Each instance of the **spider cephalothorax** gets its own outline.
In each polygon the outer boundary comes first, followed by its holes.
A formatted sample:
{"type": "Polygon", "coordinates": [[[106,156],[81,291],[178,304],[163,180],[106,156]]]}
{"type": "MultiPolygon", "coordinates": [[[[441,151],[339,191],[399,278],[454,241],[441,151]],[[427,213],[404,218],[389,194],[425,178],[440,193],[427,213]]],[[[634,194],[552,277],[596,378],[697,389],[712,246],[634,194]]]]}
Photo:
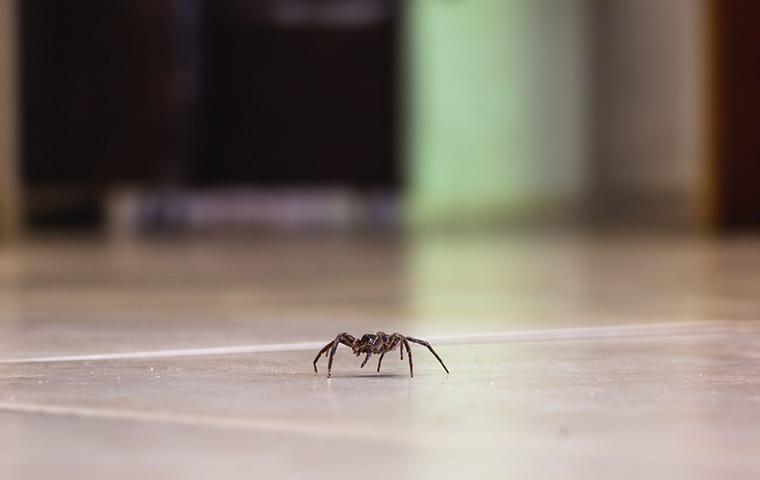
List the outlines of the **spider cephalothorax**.
{"type": "Polygon", "coordinates": [[[412,353],[408,342],[416,343],[427,347],[441,364],[448,375],[448,369],[429,343],[423,340],[405,336],[398,333],[388,334],[380,331],[375,334],[366,334],[358,339],[345,332],[338,334],[336,338],[321,349],[313,362],[315,373],[317,373],[317,362],[323,354],[328,357],[328,370],[327,377],[331,377],[331,370],[334,356],[339,343],[350,347],[356,356],[366,355],[361,365],[362,369],[373,354],[380,354],[377,367],[379,373],[384,354],[399,348],[402,361],[404,357],[404,349],[407,349],[411,377],[413,377],[413,370],[412,353]]]}

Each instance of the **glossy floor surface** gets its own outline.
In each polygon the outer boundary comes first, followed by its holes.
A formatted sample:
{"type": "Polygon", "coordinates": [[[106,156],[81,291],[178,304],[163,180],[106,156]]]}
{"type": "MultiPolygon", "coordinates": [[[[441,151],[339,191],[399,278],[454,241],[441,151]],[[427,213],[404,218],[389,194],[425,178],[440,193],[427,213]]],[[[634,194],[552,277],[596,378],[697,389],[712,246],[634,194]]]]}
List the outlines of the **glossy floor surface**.
{"type": "Polygon", "coordinates": [[[131,243],[85,240],[33,241],[0,250],[0,479],[32,479],[379,478],[760,478],[760,240],[563,235],[555,236],[498,235],[397,238],[265,238],[242,241],[158,241],[131,243]],[[324,358],[317,376],[311,366],[317,348],[343,330],[358,334],[382,329],[431,339],[452,372],[447,376],[425,348],[413,345],[415,378],[395,352],[384,359],[382,373],[376,374],[374,358],[366,368],[343,346],[337,352],[333,378],[326,379],[324,358]]]}

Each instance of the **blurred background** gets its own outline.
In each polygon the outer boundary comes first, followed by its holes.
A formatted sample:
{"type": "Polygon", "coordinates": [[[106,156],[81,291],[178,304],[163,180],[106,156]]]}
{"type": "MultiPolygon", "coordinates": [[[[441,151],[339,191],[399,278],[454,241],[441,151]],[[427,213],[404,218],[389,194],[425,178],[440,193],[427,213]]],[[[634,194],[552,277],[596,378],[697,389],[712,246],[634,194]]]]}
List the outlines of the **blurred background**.
{"type": "Polygon", "coordinates": [[[740,0],[0,0],[0,445],[0,478],[184,478],[331,478],[344,470],[387,479],[386,462],[400,478],[487,478],[500,470],[518,478],[760,478],[760,458],[755,450],[760,400],[757,365],[760,348],[760,159],[760,2],[740,0]],[[423,347],[415,351],[415,379],[394,353],[377,376],[341,347],[330,382],[312,372],[312,355],[338,332],[365,333],[380,329],[431,339],[453,373],[447,377],[423,347]]]}
{"type": "Polygon", "coordinates": [[[529,225],[714,230],[755,228],[760,224],[759,137],[755,132],[760,35],[751,20],[759,10],[753,3],[688,0],[563,0],[559,1],[483,0],[397,1],[385,0],[4,0],[0,1],[0,214],[4,238],[16,232],[83,231],[128,235],[165,232],[292,231],[529,225]]]}

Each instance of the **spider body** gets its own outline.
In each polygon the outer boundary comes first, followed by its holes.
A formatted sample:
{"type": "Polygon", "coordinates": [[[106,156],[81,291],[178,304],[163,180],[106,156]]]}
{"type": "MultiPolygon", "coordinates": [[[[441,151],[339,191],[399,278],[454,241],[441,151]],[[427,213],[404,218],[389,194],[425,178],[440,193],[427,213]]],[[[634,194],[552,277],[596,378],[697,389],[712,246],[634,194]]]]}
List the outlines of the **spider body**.
{"type": "Polygon", "coordinates": [[[448,375],[448,369],[429,343],[423,340],[405,336],[398,333],[389,334],[380,331],[374,334],[365,334],[361,338],[357,338],[345,332],[339,334],[330,342],[321,349],[313,362],[315,373],[317,373],[317,362],[323,354],[328,358],[328,370],[327,377],[330,378],[334,355],[339,344],[347,345],[356,356],[366,355],[360,367],[363,368],[373,354],[380,355],[377,366],[377,372],[380,372],[382,360],[386,353],[400,349],[400,359],[404,360],[404,348],[407,352],[410,371],[410,377],[414,376],[412,354],[409,343],[415,343],[425,346],[436,357],[448,375]]]}

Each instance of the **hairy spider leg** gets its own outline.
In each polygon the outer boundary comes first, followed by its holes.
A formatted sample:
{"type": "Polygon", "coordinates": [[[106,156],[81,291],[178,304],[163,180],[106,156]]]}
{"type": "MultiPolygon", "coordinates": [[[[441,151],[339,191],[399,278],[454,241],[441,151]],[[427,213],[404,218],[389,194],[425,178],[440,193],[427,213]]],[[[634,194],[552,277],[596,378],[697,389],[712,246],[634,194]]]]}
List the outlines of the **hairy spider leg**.
{"type": "Polygon", "coordinates": [[[413,377],[414,375],[413,369],[412,352],[406,337],[404,337],[402,341],[403,346],[407,349],[408,358],[410,370],[410,377],[413,377]]]}
{"type": "Polygon", "coordinates": [[[450,373],[442,360],[432,347],[427,341],[422,340],[411,337],[405,337],[408,341],[422,345],[428,348],[428,349],[436,358],[442,366],[448,375],[450,373]]]}
{"type": "MultiPolygon", "coordinates": [[[[384,348],[384,350],[380,357],[378,361],[377,370],[378,374],[380,371],[381,365],[384,355],[389,352],[392,351],[400,345],[403,338],[403,336],[397,333],[395,333],[389,336],[389,342],[384,348]]],[[[401,360],[403,360],[403,346],[400,347],[401,355],[401,360]]]]}
{"type": "Polygon", "coordinates": [[[393,336],[396,340],[394,340],[393,348],[396,348],[396,345],[400,345],[399,350],[401,353],[401,359],[403,362],[404,358],[404,346],[402,342],[404,341],[404,336],[399,333],[394,333],[393,336]]]}
{"type": "Polygon", "coordinates": [[[381,372],[380,371],[381,365],[383,358],[386,353],[387,352],[383,352],[380,356],[378,361],[377,368],[377,373],[381,372]]]}
{"type": "Polygon", "coordinates": [[[317,364],[318,361],[323,354],[327,355],[327,352],[330,347],[335,343],[335,339],[323,347],[315,358],[313,364],[315,373],[318,373],[317,364]]]}
{"type": "Polygon", "coordinates": [[[338,343],[342,343],[347,346],[352,347],[356,338],[345,332],[336,336],[336,338],[323,347],[315,358],[313,363],[314,367],[315,373],[318,373],[317,367],[317,363],[323,353],[328,358],[332,352],[333,356],[338,343]],[[330,350],[331,346],[334,349],[330,350]]]}
{"type": "Polygon", "coordinates": [[[363,361],[360,366],[360,368],[363,368],[365,366],[372,354],[372,353],[370,350],[366,355],[364,360],[363,361]]]}
{"type": "Polygon", "coordinates": [[[330,378],[331,376],[331,370],[335,353],[339,344],[342,343],[347,346],[351,347],[355,340],[353,336],[350,335],[346,332],[342,332],[344,333],[339,334],[333,342],[332,348],[330,350],[328,362],[328,370],[327,377],[330,378]]]}
{"type": "Polygon", "coordinates": [[[387,351],[393,351],[397,346],[401,345],[399,349],[400,351],[400,358],[403,362],[404,358],[403,353],[404,349],[402,343],[404,336],[398,333],[394,333],[391,337],[391,344],[387,351]]]}
{"type": "Polygon", "coordinates": [[[331,370],[335,353],[338,345],[338,343],[336,340],[333,344],[332,348],[330,350],[328,361],[328,369],[327,378],[331,378],[331,370]]]}
{"type": "Polygon", "coordinates": [[[373,340],[369,347],[369,351],[368,351],[366,356],[360,367],[360,369],[364,367],[375,350],[378,344],[379,343],[383,343],[382,336],[383,338],[383,332],[377,332],[377,334],[373,336],[373,340]]]}

